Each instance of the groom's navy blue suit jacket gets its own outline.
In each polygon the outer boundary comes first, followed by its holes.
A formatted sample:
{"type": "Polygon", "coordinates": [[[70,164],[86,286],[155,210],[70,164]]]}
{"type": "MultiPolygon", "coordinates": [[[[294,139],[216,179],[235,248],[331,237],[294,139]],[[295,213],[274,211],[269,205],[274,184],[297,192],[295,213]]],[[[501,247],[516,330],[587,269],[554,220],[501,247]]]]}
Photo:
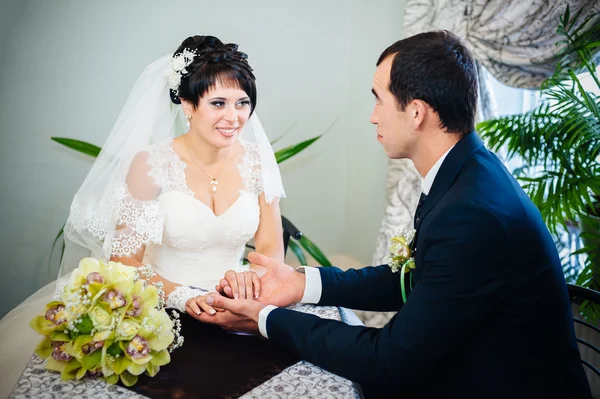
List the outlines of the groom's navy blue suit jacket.
{"type": "Polygon", "coordinates": [[[361,384],[365,397],[467,398],[590,398],[589,386],[582,367],[576,342],[566,286],[556,248],[538,210],[496,156],[485,148],[477,133],[464,136],[447,155],[424,202],[416,238],[415,268],[411,273],[412,289],[403,305],[398,273],[392,273],[387,265],[345,271],[335,268],[321,268],[322,296],[319,305],[337,305],[355,309],[399,312],[383,329],[352,326],[285,309],[275,309],[267,318],[268,339],[291,350],[303,359],[361,384]]]}

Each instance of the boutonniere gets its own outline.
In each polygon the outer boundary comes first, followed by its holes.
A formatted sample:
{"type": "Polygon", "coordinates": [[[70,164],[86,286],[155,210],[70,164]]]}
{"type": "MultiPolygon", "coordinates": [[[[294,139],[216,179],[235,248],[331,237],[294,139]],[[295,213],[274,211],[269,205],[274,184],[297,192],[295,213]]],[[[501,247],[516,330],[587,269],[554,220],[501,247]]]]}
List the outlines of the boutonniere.
{"type": "Polygon", "coordinates": [[[411,241],[414,237],[415,231],[411,229],[405,229],[399,234],[393,236],[391,240],[390,253],[384,258],[384,262],[387,262],[389,266],[394,273],[400,272],[401,288],[403,301],[406,302],[405,283],[404,285],[405,274],[416,267],[410,246],[411,241]]]}

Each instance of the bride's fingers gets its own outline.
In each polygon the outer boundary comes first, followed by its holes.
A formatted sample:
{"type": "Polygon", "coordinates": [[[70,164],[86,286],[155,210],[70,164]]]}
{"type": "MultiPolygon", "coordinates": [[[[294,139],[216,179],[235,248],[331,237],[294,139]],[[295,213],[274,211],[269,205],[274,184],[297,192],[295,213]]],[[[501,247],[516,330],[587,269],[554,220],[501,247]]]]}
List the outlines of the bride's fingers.
{"type": "Polygon", "coordinates": [[[239,291],[238,283],[237,279],[237,275],[238,274],[231,270],[225,274],[225,278],[232,291],[231,297],[237,299],[239,291]]]}
{"type": "Polygon", "coordinates": [[[194,316],[193,312],[190,307],[186,305],[186,311],[190,316],[194,316]]]}
{"type": "Polygon", "coordinates": [[[246,299],[246,291],[246,286],[245,273],[238,273],[237,276],[239,292],[239,298],[242,299],[246,299]]]}
{"type": "Polygon", "coordinates": [[[253,288],[252,279],[250,275],[251,274],[255,274],[251,272],[245,272],[241,275],[244,280],[244,284],[246,292],[246,296],[241,298],[244,299],[252,299],[253,293],[253,288]]]}
{"type": "MultiPolygon", "coordinates": [[[[229,287],[229,284],[226,279],[221,279],[218,285],[216,285],[215,290],[221,294],[225,293],[225,288],[229,287]]],[[[230,290],[231,292],[231,289],[230,290]]]]}
{"type": "Polygon", "coordinates": [[[188,306],[186,306],[186,310],[188,314],[189,315],[195,319],[200,320],[201,317],[203,312],[202,312],[199,314],[194,313],[194,311],[188,306]]]}
{"type": "Polygon", "coordinates": [[[227,286],[224,289],[225,296],[230,297],[228,298],[233,298],[233,292],[231,287],[227,286]]]}
{"type": "Polygon", "coordinates": [[[254,286],[252,277],[255,273],[249,271],[244,273],[244,276],[246,288],[246,298],[248,299],[252,299],[255,294],[254,293],[254,286]]]}
{"type": "MultiPolygon", "coordinates": [[[[201,312],[201,311],[194,298],[191,299],[186,302],[186,310],[189,309],[188,312],[189,313],[190,313],[190,309],[195,315],[199,315],[201,312]]],[[[192,314],[191,314],[192,316],[194,315],[192,314]]]]}
{"type": "Polygon", "coordinates": [[[196,304],[200,307],[202,311],[206,312],[211,315],[214,315],[216,312],[214,308],[206,303],[204,299],[204,297],[197,297],[196,300],[196,304]]]}
{"type": "Polygon", "coordinates": [[[260,278],[257,273],[251,272],[249,273],[252,285],[254,288],[254,299],[258,299],[260,294],[260,278]]]}

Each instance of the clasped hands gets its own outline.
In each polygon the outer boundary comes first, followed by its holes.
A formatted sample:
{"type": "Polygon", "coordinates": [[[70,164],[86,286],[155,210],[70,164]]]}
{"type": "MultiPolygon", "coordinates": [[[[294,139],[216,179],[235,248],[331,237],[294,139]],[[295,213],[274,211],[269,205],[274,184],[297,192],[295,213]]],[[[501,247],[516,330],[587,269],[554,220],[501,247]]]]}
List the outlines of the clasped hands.
{"type": "Polygon", "coordinates": [[[300,301],[304,293],[305,283],[304,274],[295,272],[293,268],[283,263],[252,251],[248,257],[255,271],[240,272],[228,271],[225,276],[216,287],[217,292],[192,298],[186,302],[186,311],[193,317],[202,322],[218,325],[228,330],[254,333],[258,331],[258,320],[260,311],[268,304],[284,307],[300,301]]]}

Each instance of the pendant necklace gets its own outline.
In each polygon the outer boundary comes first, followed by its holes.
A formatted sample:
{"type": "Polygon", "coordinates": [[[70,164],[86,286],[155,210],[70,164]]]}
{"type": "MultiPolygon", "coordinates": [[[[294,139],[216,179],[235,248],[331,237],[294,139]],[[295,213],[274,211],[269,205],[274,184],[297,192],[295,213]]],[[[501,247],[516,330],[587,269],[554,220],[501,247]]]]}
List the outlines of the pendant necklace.
{"type": "Polygon", "coordinates": [[[191,155],[187,143],[187,134],[184,139],[184,143],[188,156],[192,161],[196,167],[197,167],[205,174],[210,178],[210,184],[212,193],[216,193],[218,188],[219,181],[218,180],[215,176],[217,176],[223,167],[228,156],[231,150],[229,150],[218,171],[216,175],[214,176],[205,171],[194,159],[191,155]]]}

